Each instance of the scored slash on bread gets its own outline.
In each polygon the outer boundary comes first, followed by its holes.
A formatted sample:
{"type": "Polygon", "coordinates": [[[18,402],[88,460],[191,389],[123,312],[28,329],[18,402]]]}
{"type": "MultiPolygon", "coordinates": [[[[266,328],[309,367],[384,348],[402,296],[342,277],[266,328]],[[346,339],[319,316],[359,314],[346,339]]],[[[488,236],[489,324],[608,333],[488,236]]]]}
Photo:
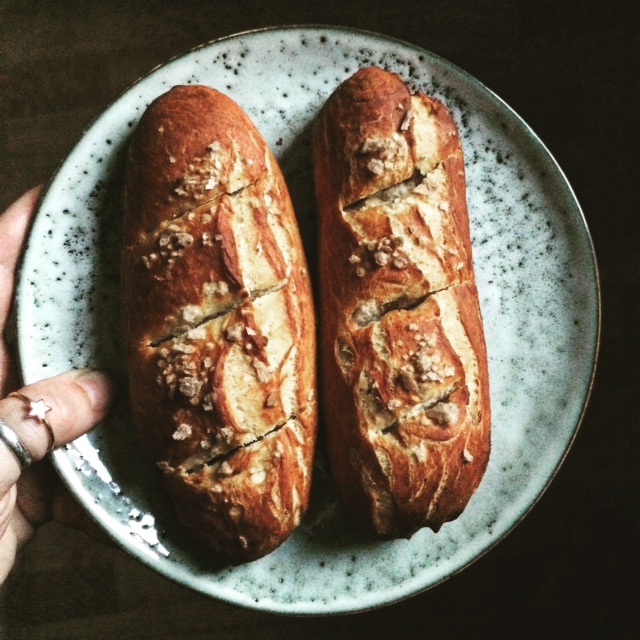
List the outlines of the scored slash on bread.
{"type": "Polygon", "coordinates": [[[143,115],[131,141],[126,177],[125,212],[125,247],[123,253],[123,301],[132,412],[143,444],[162,470],[167,489],[182,525],[196,538],[234,563],[251,561],[277,548],[299,523],[308,503],[316,432],[315,323],[310,281],[292,203],[276,160],[251,121],[236,103],[217,91],[201,86],[177,86],[155,100],[143,115]]]}
{"type": "Polygon", "coordinates": [[[490,413],[487,356],[473,268],[462,149],[454,121],[443,104],[422,94],[412,94],[398,75],[370,67],[354,74],[333,93],[320,112],[314,131],[315,182],[320,221],[321,380],[328,462],[342,499],[351,512],[381,537],[407,537],[426,525],[435,530],[462,512],[485,472],[490,450],[490,413]]]}

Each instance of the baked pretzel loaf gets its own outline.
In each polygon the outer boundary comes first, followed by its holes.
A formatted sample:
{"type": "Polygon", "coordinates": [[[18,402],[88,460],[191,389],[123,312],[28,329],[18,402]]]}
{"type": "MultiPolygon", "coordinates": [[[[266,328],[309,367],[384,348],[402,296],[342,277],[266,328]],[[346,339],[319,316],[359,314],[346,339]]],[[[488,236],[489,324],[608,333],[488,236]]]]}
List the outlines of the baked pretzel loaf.
{"type": "Polygon", "coordinates": [[[203,86],[177,86],[155,100],[144,113],[131,140],[126,173],[125,223],[122,284],[127,354],[132,412],[142,443],[163,471],[165,484],[181,523],[194,537],[233,563],[250,561],[267,554],[283,542],[300,521],[308,502],[317,423],[315,375],[315,322],[310,281],[294,212],[280,169],[262,137],[239,106],[223,94],[203,86]]]}
{"type": "Polygon", "coordinates": [[[314,130],[314,166],[320,222],[321,375],[327,454],[334,481],[347,507],[382,538],[408,537],[425,525],[435,530],[461,513],[483,477],[490,451],[490,410],[487,357],[473,268],[462,149],[455,123],[443,104],[422,94],[413,95],[398,76],[374,67],[359,71],[339,87],[322,108],[314,130]]]}

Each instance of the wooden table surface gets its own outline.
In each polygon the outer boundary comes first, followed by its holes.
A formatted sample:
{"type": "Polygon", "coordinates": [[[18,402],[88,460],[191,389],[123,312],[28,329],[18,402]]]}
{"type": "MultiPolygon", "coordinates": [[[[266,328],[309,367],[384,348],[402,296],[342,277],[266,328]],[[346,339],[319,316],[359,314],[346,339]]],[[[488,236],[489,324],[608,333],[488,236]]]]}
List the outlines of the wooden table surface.
{"type": "Polygon", "coordinates": [[[637,357],[640,225],[633,176],[637,174],[638,48],[638,8],[634,0],[614,0],[592,4],[549,0],[392,2],[276,0],[269,2],[227,0],[170,2],[1,0],[0,11],[0,208],[32,186],[47,179],[92,119],[138,76],[174,55],[221,36],[263,26],[318,23],[358,27],[398,38],[432,51],[471,73],[506,101],[540,136],[565,172],[580,201],[595,243],[601,276],[603,325],[599,365],[591,400],[577,438],[561,470],[538,504],[508,537],[477,562],[443,584],[401,603],[360,614],[322,618],[285,617],[240,609],[197,595],[156,575],[123,552],[56,525],[46,525],[25,552],[3,592],[3,634],[12,640],[28,640],[263,638],[354,638],[499,637],[556,632],[572,638],[639,638],[640,557],[638,363],[637,357]]]}

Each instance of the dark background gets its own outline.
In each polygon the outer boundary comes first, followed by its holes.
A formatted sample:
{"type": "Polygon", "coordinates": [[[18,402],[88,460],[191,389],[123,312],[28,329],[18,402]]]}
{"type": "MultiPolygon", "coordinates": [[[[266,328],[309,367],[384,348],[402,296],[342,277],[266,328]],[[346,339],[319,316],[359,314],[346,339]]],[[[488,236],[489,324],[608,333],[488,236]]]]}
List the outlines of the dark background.
{"type": "Polygon", "coordinates": [[[33,185],[46,181],[86,127],[130,82],[170,57],[217,37],[268,25],[318,23],[358,27],[402,39],[436,53],[469,72],[504,99],[537,133],[563,168],[580,201],[595,244],[601,278],[603,323],[599,365],[591,400],[576,441],[558,475],[535,508],[504,541],[466,570],[435,588],[393,606],[354,615],[315,619],[283,617],[239,609],[198,596],[161,578],[120,551],[107,547],[79,533],[48,524],[25,551],[4,592],[4,623],[8,639],[91,639],[310,638],[498,638],[563,633],[572,638],[639,638],[640,570],[638,359],[637,353],[640,225],[636,194],[638,133],[638,3],[631,0],[592,3],[543,0],[498,1],[480,0],[414,2],[274,0],[270,2],[198,1],[136,3],[123,0],[59,2],[0,0],[0,210],[33,185]]]}

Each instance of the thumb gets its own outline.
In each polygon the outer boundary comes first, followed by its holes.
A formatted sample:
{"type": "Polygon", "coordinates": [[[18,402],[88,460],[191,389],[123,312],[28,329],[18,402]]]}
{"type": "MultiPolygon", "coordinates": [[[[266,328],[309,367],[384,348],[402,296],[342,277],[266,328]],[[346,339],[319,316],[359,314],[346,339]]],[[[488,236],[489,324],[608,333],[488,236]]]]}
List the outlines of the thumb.
{"type": "MultiPolygon", "coordinates": [[[[115,384],[106,374],[95,370],[86,369],[71,371],[25,386],[16,394],[11,394],[0,402],[0,421],[12,430],[34,461],[43,458],[48,452],[53,435],[53,446],[64,445],[87,432],[105,416],[113,399],[115,384]]],[[[0,440],[0,497],[19,479],[21,469],[18,461],[4,441],[0,440]]]]}

